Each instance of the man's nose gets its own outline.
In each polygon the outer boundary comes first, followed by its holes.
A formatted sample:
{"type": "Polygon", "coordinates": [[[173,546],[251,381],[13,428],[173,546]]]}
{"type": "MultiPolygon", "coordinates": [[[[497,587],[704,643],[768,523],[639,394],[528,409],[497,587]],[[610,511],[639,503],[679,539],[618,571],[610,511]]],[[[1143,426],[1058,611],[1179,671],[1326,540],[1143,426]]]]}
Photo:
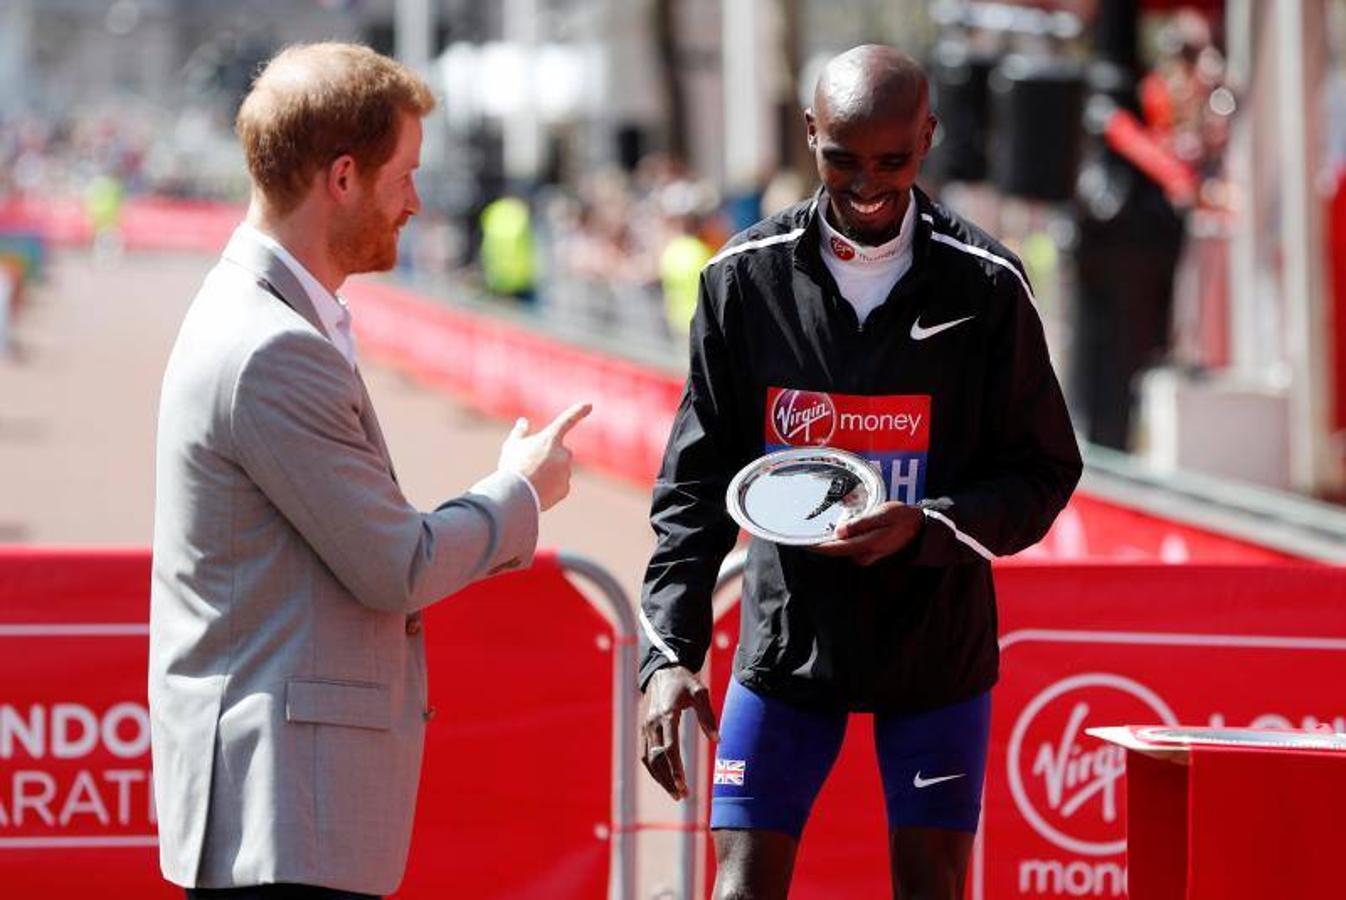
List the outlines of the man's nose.
{"type": "Polygon", "coordinates": [[[421,209],[421,201],[416,186],[412,183],[409,190],[409,195],[407,199],[406,210],[408,215],[415,215],[419,213],[421,209]]]}

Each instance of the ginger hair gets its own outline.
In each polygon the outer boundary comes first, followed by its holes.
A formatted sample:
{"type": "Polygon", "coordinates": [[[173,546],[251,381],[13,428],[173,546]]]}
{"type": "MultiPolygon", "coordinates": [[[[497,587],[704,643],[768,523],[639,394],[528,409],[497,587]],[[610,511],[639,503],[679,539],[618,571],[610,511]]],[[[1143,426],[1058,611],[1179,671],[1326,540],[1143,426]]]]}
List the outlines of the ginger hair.
{"type": "Polygon", "coordinates": [[[289,46],[264,65],[239,109],[235,124],[253,183],[276,213],[286,214],[300,204],[317,174],[341,156],[351,155],[362,178],[370,178],[394,153],[402,113],[426,116],[436,104],[428,85],[409,68],[362,45],[329,42],[289,46]]]}

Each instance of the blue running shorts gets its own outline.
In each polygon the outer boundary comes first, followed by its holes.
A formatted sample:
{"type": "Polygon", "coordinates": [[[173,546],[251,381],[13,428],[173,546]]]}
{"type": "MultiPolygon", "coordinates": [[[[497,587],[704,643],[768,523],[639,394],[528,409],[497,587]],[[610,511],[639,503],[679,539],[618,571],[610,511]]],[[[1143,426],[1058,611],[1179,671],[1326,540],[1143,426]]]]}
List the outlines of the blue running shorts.
{"type": "MultiPolygon", "coordinates": [[[[713,771],[711,829],[768,829],[800,838],[814,802],[840,750],[846,730],[848,713],[802,709],[752,692],[733,679],[730,683],[720,722],[720,735],[713,771]]],[[[966,701],[914,714],[874,716],[875,745],[885,793],[889,829],[924,827],[976,832],[989,737],[990,691],[966,701]]]]}

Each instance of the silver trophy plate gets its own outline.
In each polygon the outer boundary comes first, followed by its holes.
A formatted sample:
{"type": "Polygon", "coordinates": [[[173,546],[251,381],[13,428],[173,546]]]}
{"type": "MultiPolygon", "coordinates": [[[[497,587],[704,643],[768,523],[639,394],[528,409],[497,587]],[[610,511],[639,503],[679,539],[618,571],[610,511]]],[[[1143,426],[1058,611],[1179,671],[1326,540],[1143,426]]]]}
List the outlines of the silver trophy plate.
{"type": "Polygon", "coordinates": [[[1244,728],[1184,727],[1145,727],[1136,729],[1136,736],[1151,743],[1166,744],[1244,746],[1250,747],[1346,751],[1346,734],[1326,732],[1282,731],[1267,729],[1244,728]]]}
{"type": "Polygon", "coordinates": [[[739,525],[754,536],[780,544],[800,546],[816,545],[832,539],[840,521],[874,511],[887,497],[879,472],[862,458],[846,451],[823,447],[799,447],[770,453],[750,463],[737,473],[729,485],[726,500],[729,513],[739,525]]]}

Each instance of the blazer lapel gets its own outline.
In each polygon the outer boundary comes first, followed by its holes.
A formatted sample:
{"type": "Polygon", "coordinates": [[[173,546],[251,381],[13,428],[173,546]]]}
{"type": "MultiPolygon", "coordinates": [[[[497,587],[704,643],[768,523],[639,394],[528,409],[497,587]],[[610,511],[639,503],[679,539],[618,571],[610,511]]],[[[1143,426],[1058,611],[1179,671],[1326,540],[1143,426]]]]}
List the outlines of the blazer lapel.
{"type": "Polygon", "coordinates": [[[293,309],[307,321],[322,335],[330,338],[310,298],[290,268],[267,247],[244,230],[235,232],[223,254],[223,258],[242,267],[254,275],[264,287],[293,309]]]}
{"type": "MultiPolygon", "coordinates": [[[[313,326],[320,334],[330,338],[308,294],[287,264],[268,248],[245,230],[235,232],[223,254],[223,258],[240,266],[254,275],[265,289],[294,310],[313,326]]],[[[357,367],[354,373],[361,393],[360,421],[365,434],[378,450],[395,482],[396,475],[385,439],[377,419],[368,390],[357,367]]]]}

